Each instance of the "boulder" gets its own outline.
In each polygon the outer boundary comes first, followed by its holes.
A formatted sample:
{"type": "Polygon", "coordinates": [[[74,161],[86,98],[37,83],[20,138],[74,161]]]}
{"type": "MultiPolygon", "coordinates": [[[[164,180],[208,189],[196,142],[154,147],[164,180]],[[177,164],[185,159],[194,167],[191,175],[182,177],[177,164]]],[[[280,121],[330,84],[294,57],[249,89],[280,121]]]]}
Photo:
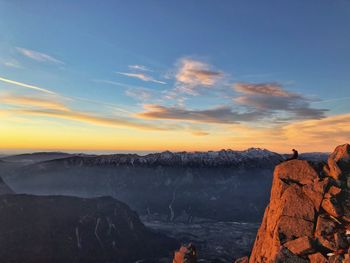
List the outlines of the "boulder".
{"type": "Polygon", "coordinates": [[[335,221],[330,219],[325,216],[319,216],[317,220],[317,223],[315,231],[315,236],[318,240],[319,243],[326,248],[332,251],[336,251],[337,250],[337,246],[334,239],[334,234],[336,230],[337,224],[335,221]]]}
{"type": "Polygon", "coordinates": [[[305,195],[312,201],[315,208],[318,212],[321,205],[323,198],[328,186],[330,185],[330,178],[325,178],[323,179],[317,179],[311,184],[306,185],[302,187],[302,189],[305,195]]]}
{"type": "Polygon", "coordinates": [[[312,253],[314,251],[312,239],[310,237],[306,236],[305,236],[286,242],[283,246],[286,248],[294,254],[297,255],[303,255],[312,253]]]}
{"type": "Polygon", "coordinates": [[[265,261],[263,262],[285,263],[308,263],[308,261],[307,260],[292,253],[292,252],[285,248],[282,248],[279,252],[276,257],[273,261],[265,261]]]}
{"type": "Polygon", "coordinates": [[[319,178],[318,174],[314,168],[308,161],[302,160],[290,160],[292,161],[288,161],[276,166],[275,171],[275,172],[278,176],[279,179],[285,182],[290,183],[296,183],[301,185],[312,184],[314,180],[319,178]]]}
{"type": "Polygon", "coordinates": [[[349,144],[345,144],[343,145],[337,146],[333,153],[329,156],[327,163],[328,168],[325,168],[326,172],[330,176],[337,180],[345,179],[343,178],[342,178],[345,173],[349,172],[350,168],[350,146],[349,144]]]}

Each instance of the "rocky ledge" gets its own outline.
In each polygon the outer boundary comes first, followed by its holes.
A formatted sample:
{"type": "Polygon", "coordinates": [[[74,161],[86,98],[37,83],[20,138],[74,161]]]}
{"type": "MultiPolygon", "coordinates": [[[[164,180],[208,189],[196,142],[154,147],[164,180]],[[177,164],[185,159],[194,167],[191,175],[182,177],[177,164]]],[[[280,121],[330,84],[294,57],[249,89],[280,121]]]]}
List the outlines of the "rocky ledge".
{"type": "MultiPolygon", "coordinates": [[[[329,157],[327,163],[321,166],[302,160],[291,160],[277,165],[274,172],[273,182],[269,204],[265,211],[262,223],[258,232],[250,258],[248,263],[301,262],[322,263],[326,262],[339,263],[350,262],[349,256],[350,234],[350,145],[346,144],[337,147],[329,157]]],[[[239,262],[248,262],[248,258],[242,258],[239,262]]]]}

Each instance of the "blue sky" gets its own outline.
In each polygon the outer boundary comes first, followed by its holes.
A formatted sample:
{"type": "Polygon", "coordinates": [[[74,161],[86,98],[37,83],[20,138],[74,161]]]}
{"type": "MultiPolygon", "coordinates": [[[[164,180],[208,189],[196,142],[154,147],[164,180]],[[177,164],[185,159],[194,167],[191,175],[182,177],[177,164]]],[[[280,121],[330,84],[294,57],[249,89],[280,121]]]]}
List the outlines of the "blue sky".
{"type": "MultiPolygon", "coordinates": [[[[0,84],[0,108],[7,118],[14,115],[21,120],[47,122],[44,126],[49,130],[54,125],[69,125],[94,131],[101,126],[105,128],[104,132],[119,133],[121,129],[141,129],[132,135],[140,138],[151,136],[144,129],[165,130],[160,141],[154,141],[155,145],[163,145],[169,133],[187,131],[191,136],[206,137],[187,149],[195,149],[199,142],[200,149],[212,148],[215,143],[207,145],[208,137],[221,147],[242,147],[255,144],[265,147],[279,148],[271,144],[271,134],[261,128],[284,130],[310,120],[317,127],[317,121],[331,121],[333,117],[346,116],[350,111],[350,49],[350,1],[340,0],[279,1],[275,0],[221,1],[14,1],[0,0],[0,76],[3,80],[0,84]],[[243,131],[259,132],[259,140],[240,137],[243,131]],[[30,85],[51,91],[52,94],[29,88],[24,85],[30,85]],[[105,118],[119,120],[110,122],[105,118]],[[230,133],[235,134],[235,138],[230,138],[230,133]]],[[[306,137],[314,138],[321,137],[307,131],[306,137]]],[[[338,135],[339,141],[344,139],[344,132],[338,135]]],[[[177,148],[170,144],[164,144],[168,149],[177,148]]],[[[10,121],[6,124],[8,128],[15,123],[10,121]]],[[[119,149],[117,140],[113,149],[119,149]]],[[[296,143],[291,140],[287,147],[296,143]]],[[[324,145],[322,149],[328,149],[329,145],[324,145]]]]}

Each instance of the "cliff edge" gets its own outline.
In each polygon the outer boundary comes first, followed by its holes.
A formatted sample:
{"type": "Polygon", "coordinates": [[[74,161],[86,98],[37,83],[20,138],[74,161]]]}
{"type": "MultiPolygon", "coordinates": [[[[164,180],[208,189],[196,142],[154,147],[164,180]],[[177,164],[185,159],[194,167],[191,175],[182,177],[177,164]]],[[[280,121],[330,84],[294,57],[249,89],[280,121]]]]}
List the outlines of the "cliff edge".
{"type": "Polygon", "coordinates": [[[337,147],[329,157],[327,163],[322,167],[303,160],[293,160],[284,162],[276,166],[274,173],[270,199],[270,202],[265,211],[262,223],[259,229],[250,258],[248,263],[303,262],[319,263],[326,262],[350,262],[349,256],[350,234],[350,144],[345,144],[337,147]]]}

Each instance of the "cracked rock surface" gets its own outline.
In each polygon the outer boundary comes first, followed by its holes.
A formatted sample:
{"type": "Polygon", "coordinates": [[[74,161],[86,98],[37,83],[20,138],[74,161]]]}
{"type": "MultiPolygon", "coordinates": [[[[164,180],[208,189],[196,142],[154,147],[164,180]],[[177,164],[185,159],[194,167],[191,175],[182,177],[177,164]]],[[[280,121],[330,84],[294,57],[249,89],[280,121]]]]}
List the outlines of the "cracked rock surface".
{"type": "Polygon", "coordinates": [[[298,262],[320,263],[325,262],[337,262],[341,263],[350,262],[349,256],[350,234],[350,144],[345,144],[337,147],[329,157],[327,162],[321,167],[307,161],[299,160],[286,161],[276,166],[274,173],[270,198],[270,202],[265,211],[262,223],[259,229],[249,261],[251,263],[298,262]]]}

